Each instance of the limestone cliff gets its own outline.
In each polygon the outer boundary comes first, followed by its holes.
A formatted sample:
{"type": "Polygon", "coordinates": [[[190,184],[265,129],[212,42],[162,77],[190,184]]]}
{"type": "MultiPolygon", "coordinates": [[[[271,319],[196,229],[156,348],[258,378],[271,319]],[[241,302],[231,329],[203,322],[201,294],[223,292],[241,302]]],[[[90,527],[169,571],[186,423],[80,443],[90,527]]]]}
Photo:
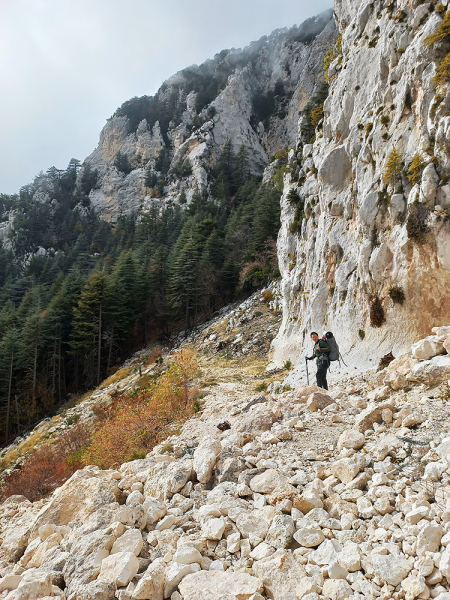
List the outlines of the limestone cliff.
{"type": "Polygon", "coordinates": [[[196,190],[209,193],[209,169],[213,167],[226,141],[230,140],[236,153],[242,145],[248,150],[251,172],[261,175],[270,157],[282,148],[287,148],[295,144],[298,116],[323,78],[323,57],[335,38],[336,32],[331,10],[288,30],[278,30],[241,50],[225,50],[200,66],[194,65],[176,74],[162,85],[155,97],[135,98],[127,102],[109,119],[100,136],[99,145],[84,163],[99,172],[99,180],[90,193],[90,201],[103,218],[115,221],[118,215],[169,202],[178,202],[183,190],[189,202],[196,190]],[[185,169],[178,173],[176,167],[184,164],[185,169]]]}
{"type": "Polygon", "coordinates": [[[290,152],[290,173],[286,175],[282,207],[282,224],[278,243],[282,285],[283,322],[273,346],[275,363],[281,364],[288,358],[298,363],[291,380],[298,380],[302,368],[301,349],[309,349],[309,331],[334,330],[350,368],[375,365],[373,356],[393,351],[395,356],[433,327],[445,324],[450,313],[450,232],[448,212],[450,205],[450,158],[448,139],[450,95],[446,81],[437,82],[435,78],[444,43],[428,45],[423,41],[437,30],[448,10],[447,3],[420,2],[416,0],[368,1],[335,0],[335,16],[342,38],[335,50],[335,59],[329,67],[330,92],[323,106],[323,119],[318,126],[315,140],[304,139],[302,121],[296,150],[290,152]]]}

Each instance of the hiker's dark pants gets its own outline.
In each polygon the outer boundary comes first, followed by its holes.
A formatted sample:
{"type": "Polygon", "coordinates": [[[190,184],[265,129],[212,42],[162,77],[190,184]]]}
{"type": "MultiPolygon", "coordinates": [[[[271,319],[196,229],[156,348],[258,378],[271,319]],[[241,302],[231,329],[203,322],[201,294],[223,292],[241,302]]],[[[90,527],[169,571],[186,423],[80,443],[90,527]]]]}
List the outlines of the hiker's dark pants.
{"type": "Polygon", "coordinates": [[[329,365],[328,359],[323,361],[317,362],[317,369],[316,378],[318,387],[328,390],[328,386],[326,376],[329,365]]]}

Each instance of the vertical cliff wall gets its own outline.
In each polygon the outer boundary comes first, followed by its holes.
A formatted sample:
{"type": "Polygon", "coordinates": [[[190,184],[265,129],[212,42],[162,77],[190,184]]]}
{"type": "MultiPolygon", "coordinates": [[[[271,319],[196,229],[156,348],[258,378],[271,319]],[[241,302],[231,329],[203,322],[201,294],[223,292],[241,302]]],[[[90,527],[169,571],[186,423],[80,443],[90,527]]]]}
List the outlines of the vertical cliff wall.
{"type": "Polygon", "coordinates": [[[448,323],[450,315],[450,153],[448,133],[450,122],[450,97],[446,76],[437,82],[436,73],[448,49],[448,36],[434,44],[428,39],[448,16],[446,3],[421,2],[417,0],[371,1],[335,0],[335,19],[342,37],[334,50],[334,59],[329,68],[330,91],[323,107],[323,116],[313,140],[305,139],[302,121],[296,149],[290,153],[290,173],[286,176],[282,207],[282,226],[279,236],[279,257],[282,280],[283,323],[273,346],[275,364],[281,364],[288,358],[296,362],[296,371],[290,376],[293,381],[300,376],[303,351],[310,346],[309,331],[333,330],[351,367],[374,366],[381,356],[390,351],[396,355],[429,332],[432,327],[448,323]]]}

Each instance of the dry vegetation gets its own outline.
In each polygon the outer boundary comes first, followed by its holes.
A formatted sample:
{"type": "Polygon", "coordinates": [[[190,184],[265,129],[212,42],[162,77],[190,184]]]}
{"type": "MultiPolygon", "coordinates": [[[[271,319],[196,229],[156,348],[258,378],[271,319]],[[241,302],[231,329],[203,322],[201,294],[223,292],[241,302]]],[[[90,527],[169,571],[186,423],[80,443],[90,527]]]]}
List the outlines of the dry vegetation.
{"type": "MultiPolygon", "coordinates": [[[[116,395],[109,405],[98,405],[95,409],[95,420],[90,426],[83,422],[77,423],[54,442],[43,445],[30,456],[19,469],[12,470],[3,480],[2,493],[3,499],[15,494],[21,494],[34,501],[44,497],[67,480],[76,470],[88,464],[93,464],[105,468],[144,456],[184,421],[198,410],[198,389],[192,386],[192,381],[198,372],[196,353],[193,349],[186,348],[173,355],[167,370],[158,377],[144,381],[129,394],[116,395]]],[[[2,462],[7,465],[35,448],[36,444],[41,443],[45,433],[40,430],[27,439],[19,448],[11,450],[4,458],[2,462]]],[[[122,376],[129,374],[127,369],[122,369],[122,376]]]]}

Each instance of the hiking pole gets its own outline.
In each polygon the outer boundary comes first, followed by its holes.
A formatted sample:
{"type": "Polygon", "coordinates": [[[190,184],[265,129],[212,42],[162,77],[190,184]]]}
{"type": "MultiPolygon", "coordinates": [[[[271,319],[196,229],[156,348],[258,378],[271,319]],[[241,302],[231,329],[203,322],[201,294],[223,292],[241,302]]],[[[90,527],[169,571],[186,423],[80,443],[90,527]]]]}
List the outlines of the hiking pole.
{"type": "Polygon", "coordinates": [[[308,361],[306,357],[305,360],[306,366],[307,382],[308,387],[309,385],[309,378],[308,365],[308,361]]]}

